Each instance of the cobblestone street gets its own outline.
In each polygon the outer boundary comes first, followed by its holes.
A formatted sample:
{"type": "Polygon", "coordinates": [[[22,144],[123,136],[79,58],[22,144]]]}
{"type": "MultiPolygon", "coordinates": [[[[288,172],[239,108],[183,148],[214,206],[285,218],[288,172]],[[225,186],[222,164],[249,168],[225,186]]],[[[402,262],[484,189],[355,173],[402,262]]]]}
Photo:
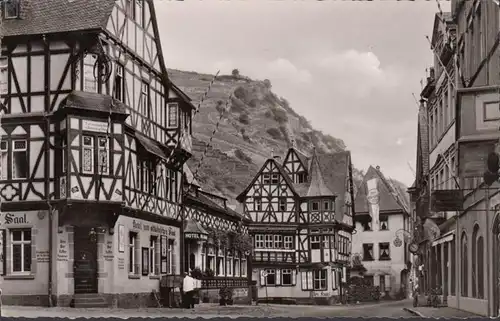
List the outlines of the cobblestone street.
{"type": "Polygon", "coordinates": [[[191,310],[151,308],[145,309],[105,309],[101,308],[87,309],[65,308],[26,307],[16,306],[4,306],[2,309],[2,316],[9,317],[26,317],[30,318],[39,317],[66,317],[70,318],[87,317],[116,317],[120,318],[139,317],[184,317],[193,318],[202,317],[206,318],[219,317],[235,318],[240,317],[335,317],[343,316],[348,317],[371,317],[375,316],[388,317],[413,317],[411,313],[402,309],[411,305],[411,301],[405,300],[406,301],[388,302],[384,302],[376,304],[341,306],[319,306],[279,305],[237,306],[229,306],[223,307],[213,304],[202,304],[191,310]]]}

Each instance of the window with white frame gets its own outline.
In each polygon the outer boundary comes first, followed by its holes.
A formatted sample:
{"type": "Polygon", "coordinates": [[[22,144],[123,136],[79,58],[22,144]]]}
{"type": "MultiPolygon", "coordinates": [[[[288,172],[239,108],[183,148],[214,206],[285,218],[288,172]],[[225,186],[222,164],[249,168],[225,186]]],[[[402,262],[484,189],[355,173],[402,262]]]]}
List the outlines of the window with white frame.
{"type": "Polygon", "coordinates": [[[281,281],[282,285],[291,285],[293,284],[292,275],[292,270],[290,269],[282,269],[281,272],[281,281]]]}
{"type": "Polygon", "coordinates": [[[279,180],[279,175],[277,174],[272,174],[271,177],[271,184],[278,184],[279,180]]]}
{"type": "Polygon", "coordinates": [[[239,253],[234,259],[234,271],[233,275],[236,277],[239,277],[241,273],[240,272],[240,258],[239,253]]]}
{"type": "Polygon", "coordinates": [[[66,173],[67,169],[66,158],[66,139],[63,137],[61,141],[61,148],[62,148],[61,152],[62,168],[62,172],[65,173],[66,173]]]}
{"type": "Polygon", "coordinates": [[[255,237],[255,247],[258,248],[264,248],[264,235],[260,234],[256,234],[255,237]]]}
{"type": "Polygon", "coordinates": [[[323,269],[319,270],[314,270],[313,273],[314,280],[313,284],[314,290],[326,290],[327,288],[327,270],[323,269]]]}
{"type": "Polygon", "coordinates": [[[321,242],[321,240],[319,235],[314,235],[310,236],[310,241],[311,249],[316,250],[321,248],[320,240],[321,242]]]}
{"type": "Polygon", "coordinates": [[[207,249],[208,250],[207,257],[207,269],[210,269],[211,271],[215,271],[215,250],[213,246],[211,245],[209,245],[207,249]]]}
{"type": "Polygon", "coordinates": [[[247,275],[247,262],[246,258],[242,258],[241,261],[241,277],[246,277],[247,275]]]}
{"type": "Polygon", "coordinates": [[[224,276],[225,274],[224,270],[225,268],[224,257],[223,252],[222,250],[218,250],[217,253],[217,268],[216,275],[219,276],[224,276]]]}
{"type": "Polygon", "coordinates": [[[11,239],[11,247],[12,273],[28,273],[31,271],[32,255],[32,240],[31,229],[14,229],[10,231],[11,239]]]}
{"type": "Polygon", "coordinates": [[[318,211],[319,209],[319,202],[315,201],[313,202],[312,203],[312,210],[314,211],[318,211]]]}
{"type": "Polygon", "coordinates": [[[279,211],[286,211],[287,209],[287,198],[285,197],[280,197],[279,200],[279,211]]]}
{"type": "Polygon", "coordinates": [[[388,216],[380,216],[379,227],[380,225],[380,230],[389,230],[388,221],[388,216]]]}
{"type": "Polygon", "coordinates": [[[0,57],[0,95],[4,95],[8,93],[8,80],[7,76],[8,66],[7,58],[5,57],[0,57]]]}
{"type": "Polygon", "coordinates": [[[98,91],[98,85],[97,80],[94,75],[94,71],[95,69],[94,67],[97,61],[97,55],[93,54],[86,54],[83,60],[83,91],[97,93],[98,91]]]}
{"type": "Polygon", "coordinates": [[[227,276],[232,276],[233,270],[233,257],[231,252],[227,252],[226,263],[226,268],[227,276]]]}
{"type": "Polygon", "coordinates": [[[149,97],[150,89],[149,84],[143,80],[141,88],[141,112],[144,117],[149,118],[150,116],[150,101],[149,97]]]}
{"type": "Polygon", "coordinates": [[[322,238],[323,243],[323,247],[324,249],[328,249],[330,246],[330,236],[328,235],[323,235],[322,238]]]}
{"type": "Polygon", "coordinates": [[[262,201],[261,197],[256,197],[254,198],[255,210],[260,211],[262,210],[262,201]]]}
{"type": "Polygon", "coordinates": [[[279,249],[283,248],[283,236],[281,235],[274,235],[274,248],[279,249]]]}
{"type": "Polygon", "coordinates": [[[265,275],[263,278],[264,283],[260,285],[276,285],[276,270],[274,269],[265,269],[265,275]]]}
{"type": "Polygon", "coordinates": [[[175,274],[176,272],[176,260],[175,247],[175,243],[174,239],[169,239],[168,242],[167,252],[168,270],[167,274],[175,274]]]}
{"type": "Polygon", "coordinates": [[[82,141],[82,172],[85,173],[93,173],[94,163],[94,137],[84,135],[82,141]]]}
{"type": "Polygon", "coordinates": [[[6,141],[1,141],[0,146],[0,159],[1,157],[0,166],[0,179],[4,180],[8,179],[8,142],[6,141]]]}
{"type": "Polygon", "coordinates": [[[117,63],[115,67],[116,69],[114,84],[114,88],[113,95],[114,98],[120,101],[125,102],[125,92],[124,69],[123,65],[117,63]]]}
{"type": "Polygon", "coordinates": [[[293,243],[293,236],[287,235],[285,236],[284,237],[284,248],[288,250],[290,250],[294,248],[293,243]]]}
{"type": "Polygon", "coordinates": [[[270,249],[273,248],[273,235],[265,235],[265,247],[266,249],[270,249]]]}
{"type": "Polygon", "coordinates": [[[267,174],[263,174],[263,184],[270,184],[270,174],[266,173],[267,174]]]}
{"type": "Polygon", "coordinates": [[[14,19],[19,18],[20,12],[20,1],[18,0],[5,0],[7,1],[3,1],[2,6],[3,4],[3,15],[5,19],[14,19]]]}
{"type": "Polygon", "coordinates": [[[324,201],[323,204],[323,210],[327,211],[330,210],[330,201],[324,201]]]}
{"type": "Polygon", "coordinates": [[[158,239],[157,236],[150,236],[149,255],[149,269],[150,275],[156,275],[158,274],[158,270],[156,266],[157,259],[156,255],[157,251],[156,252],[157,243],[158,239]]]}
{"type": "Polygon", "coordinates": [[[167,117],[168,115],[167,123],[167,127],[170,128],[174,128],[178,127],[178,104],[176,103],[168,103],[167,106],[167,117]]]}
{"type": "Polygon", "coordinates": [[[110,174],[109,173],[109,142],[108,138],[104,137],[98,137],[98,166],[99,174],[106,175],[110,174]]]}
{"type": "Polygon", "coordinates": [[[138,246],[137,241],[137,233],[133,232],[130,232],[129,235],[129,273],[132,274],[138,274],[138,259],[136,256],[136,247],[138,246]]]}
{"type": "Polygon", "coordinates": [[[28,178],[29,174],[28,173],[28,165],[27,144],[27,140],[13,140],[12,145],[13,143],[12,158],[12,179],[23,179],[28,178]]]}

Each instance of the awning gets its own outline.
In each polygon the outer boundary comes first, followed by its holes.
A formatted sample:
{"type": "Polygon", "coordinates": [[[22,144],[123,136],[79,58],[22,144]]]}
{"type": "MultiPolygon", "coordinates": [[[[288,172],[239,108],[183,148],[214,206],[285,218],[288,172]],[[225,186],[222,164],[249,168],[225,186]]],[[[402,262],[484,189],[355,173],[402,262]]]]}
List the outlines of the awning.
{"type": "Polygon", "coordinates": [[[444,234],[439,238],[437,240],[433,241],[432,246],[435,246],[443,243],[452,241],[454,238],[455,231],[451,231],[444,234]]]}
{"type": "Polygon", "coordinates": [[[140,145],[147,151],[152,154],[156,155],[156,156],[166,160],[168,158],[164,151],[162,149],[158,144],[158,143],[151,139],[137,132],[136,131],[135,135],[140,145]]]}
{"type": "Polygon", "coordinates": [[[208,233],[197,221],[188,219],[185,224],[184,229],[184,237],[187,239],[203,240],[207,240],[208,238],[208,233]]]}

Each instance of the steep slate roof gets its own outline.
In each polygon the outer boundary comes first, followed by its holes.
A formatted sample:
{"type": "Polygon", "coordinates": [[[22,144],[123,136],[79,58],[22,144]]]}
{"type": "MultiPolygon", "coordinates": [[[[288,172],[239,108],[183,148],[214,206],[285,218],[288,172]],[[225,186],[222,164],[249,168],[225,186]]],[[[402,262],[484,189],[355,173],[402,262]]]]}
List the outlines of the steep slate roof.
{"type": "Polygon", "coordinates": [[[325,184],[319,162],[316,153],[314,153],[311,160],[311,167],[309,171],[310,181],[308,190],[306,195],[307,197],[328,196],[333,196],[334,194],[325,184]]]}
{"type": "MultiPolygon", "coordinates": [[[[35,35],[92,30],[106,30],[107,23],[115,6],[116,0],[78,0],[74,1],[64,0],[21,0],[20,9],[20,19],[3,19],[3,37],[16,36],[35,35]]],[[[169,80],[165,63],[161,44],[158,41],[157,45],[160,65],[165,78],[168,83],[172,88],[187,104],[192,109],[197,109],[192,103],[192,99],[169,80]]],[[[153,0],[141,0],[149,5],[151,17],[153,21],[153,28],[156,34],[159,34],[156,18],[154,4],[149,2],[153,0]]]]}
{"type": "Polygon", "coordinates": [[[115,4],[115,0],[80,0],[71,2],[67,0],[21,0],[21,19],[3,19],[4,36],[28,35],[64,32],[84,30],[105,28],[106,24],[115,4]]]}
{"type": "MultiPolygon", "coordinates": [[[[371,166],[370,166],[363,179],[362,185],[358,188],[358,192],[355,198],[355,206],[357,214],[365,213],[369,213],[369,208],[367,198],[367,190],[366,185],[367,181],[374,178],[378,179],[379,200],[380,212],[382,214],[389,211],[402,211],[407,213],[407,200],[405,196],[405,200],[401,204],[397,197],[392,193],[392,189],[388,181],[380,171],[371,166]]],[[[401,190],[399,187],[400,192],[401,194],[401,190]]]]}

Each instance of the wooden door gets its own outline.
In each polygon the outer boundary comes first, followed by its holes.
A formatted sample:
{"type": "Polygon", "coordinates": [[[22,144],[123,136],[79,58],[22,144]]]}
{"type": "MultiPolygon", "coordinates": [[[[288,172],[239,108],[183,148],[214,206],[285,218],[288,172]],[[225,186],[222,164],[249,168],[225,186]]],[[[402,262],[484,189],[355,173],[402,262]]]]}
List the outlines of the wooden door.
{"type": "Polygon", "coordinates": [[[97,231],[92,228],[88,228],[74,227],[74,279],[75,293],[97,293],[97,231]]]}

